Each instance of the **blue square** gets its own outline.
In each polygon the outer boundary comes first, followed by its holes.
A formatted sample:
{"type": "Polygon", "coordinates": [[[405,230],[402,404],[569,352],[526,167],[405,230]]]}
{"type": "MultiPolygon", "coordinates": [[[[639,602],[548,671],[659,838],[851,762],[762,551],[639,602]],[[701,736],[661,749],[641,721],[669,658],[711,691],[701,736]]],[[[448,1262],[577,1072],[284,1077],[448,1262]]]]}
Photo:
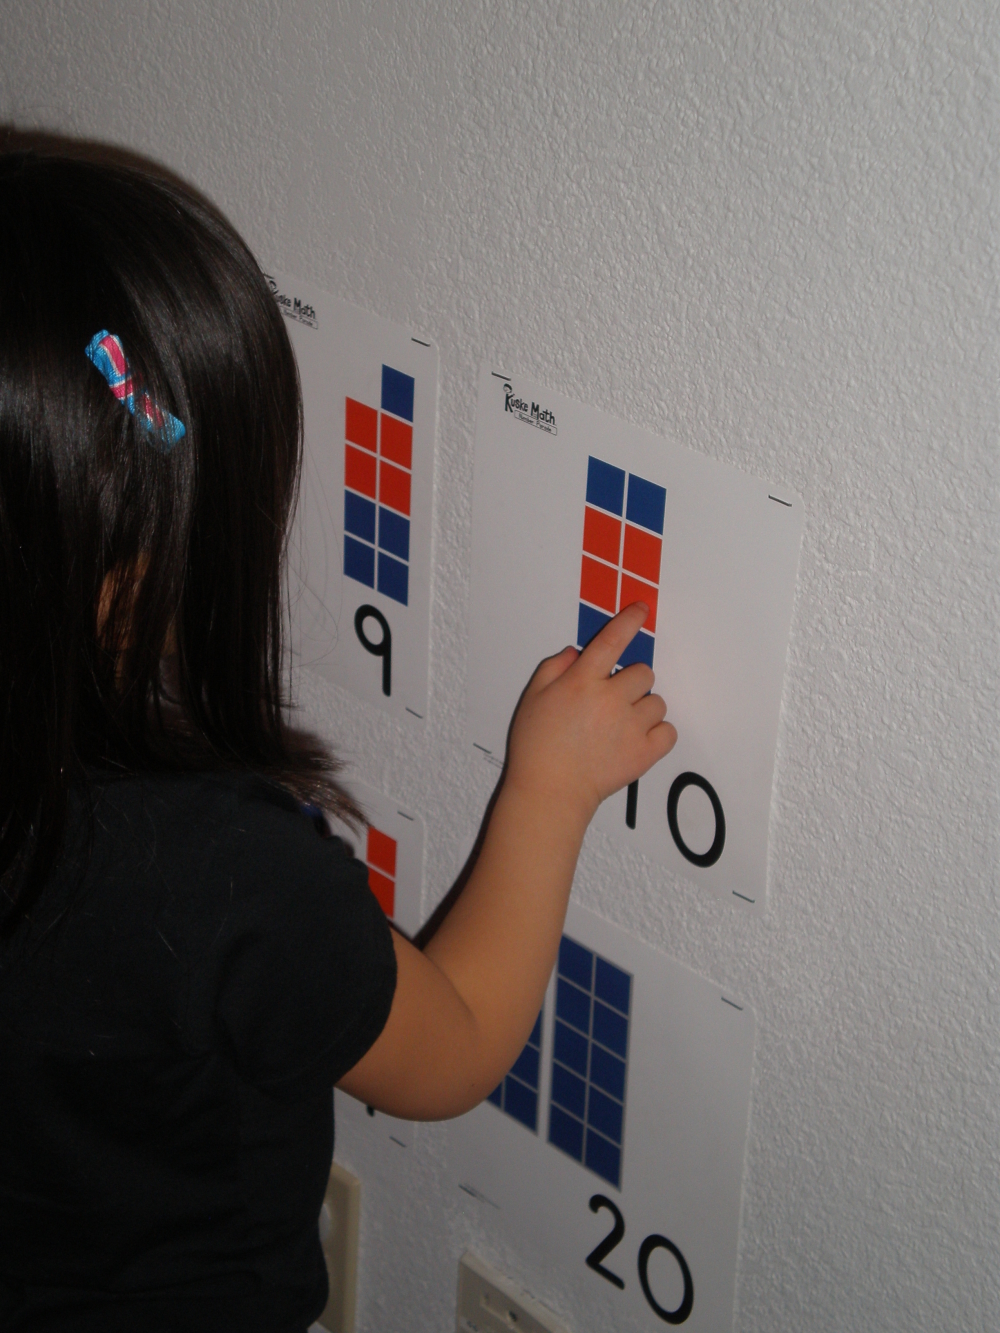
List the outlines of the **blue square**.
{"type": "Polygon", "coordinates": [[[374,502],[349,490],[345,490],[345,516],[344,521],[345,531],[363,539],[371,544],[375,544],[375,506],[374,502]]]}
{"type": "Polygon", "coordinates": [[[588,503],[620,516],[623,511],[623,505],[626,475],[625,471],[591,456],[588,461],[588,469],[586,499],[588,503]]]}
{"type": "Polygon", "coordinates": [[[596,1000],[594,1004],[592,1039],[624,1058],[627,1054],[628,1019],[596,1000]]]}
{"type": "Polygon", "coordinates": [[[387,551],[407,562],[409,557],[410,520],[380,506],[378,520],[379,524],[378,543],[379,548],[387,551]]]}
{"type": "Polygon", "coordinates": [[[540,1048],[541,1042],[542,1011],[540,1011],[528,1040],[528,1044],[540,1048]]]}
{"type": "Polygon", "coordinates": [[[560,943],[558,959],[558,974],[567,978],[586,990],[591,991],[593,970],[593,954],[568,936],[563,935],[560,943]]]}
{"type": "Polygon", "coordinates": [[[624,1014],[628,1015],[630,1007],[630,998],[631,978],[629,974],[613,965],[598,955],[596,962],[594,991],[598,997],[624,1014]]]}
{"type": "Polygon", "coordinates": [[[578,1161],[583,1161],[583,1124],[566,1113],[556,1106],[550,1105],[549,1142],[578,1161]]]}
{"type": "Polygon", "coordinates": [[[381,405],[382,409],[411,422],[413,421],[414,387],[414,378],[383,364],[382,371],[381,405]]]}
{"type": "Polygon", "coordinates": [[[623,1102],[625,1087],[625,1062],[596,1045],[591,1047],[590,1074],[591,1082],[623,1102]]]}
{"type": "Polygon", "coordinates": [[[580,1118],[584,1118],[587,1085],[583,1079],[576,1076],[558,1064],[553,1064],[552,1076],[551,1101],[580,1118]]]}
{"type": "Polygon", "coordinates": [[[579,607],[577,646],[582,649],[587,646],[591,640],[610,620],[610,616],[594,609],[581,602],[579,607]]]}
{"type": "Polygon", "coordinates": [[[561,1022],[555,1023],[554,1059],[585,1076],[587,1072],[589,1042],[586,1038],[561,1022]]]}
{"type": "Polygon", "coordinates": [[[369,587],[374,587],[375,559],[375,552],[373,547],[365,545],[348,535],[345,535],[344,556],[344,571],[345,575],[369,587]]]}
{"type": "Polygon", "coordinates": [[[586,1119],[588,1126],[596,1129],[607,1138],[620,1145],[622,1140],[623,1116],[623,1108],[622,1104],[608,1097],[592,1086],[590,1092],[586,1119]]]}
{"type": "Polygon", "coordinates": [[[563,979],[559,978],[557,983],[556,1004],[556,1013],[558,1017],[584,1034],[588,1034],[590,1025],[590,996],[563,979]]]}
{"type": "Polygon", "coordinates": [[[510,1072],[524,1083],[533,1088],[537,1089],[538,1085],[539,1065],[540,1055],[537,1049],[529,1045],[524,1048],[510,1072]]]}
{"type": "Polygon", "coordinates": [[[537,1093],[525,1087],[509,1076],[504,1081],[504,1109],[508,1114],[533,1131],[537,1130],[537,1093]]]}
{"type": "Polygon", "coordinates": [[[381,551],[378,560],[378,591],[402,604],[407,606],[408,594],[408,566],[381,551]]]}
{"type": "Polygon", "coordinates": [[[640,630],[618,659],[618,665],[624,667],[637,662],[643,662],[652,669],[655,640],[652,635],[640,630]]]}
{"type": "Polygon", "coordinates": [[[666,492],[664,488],[631,473],[629,477],[626,520],[663,535],[666,492]]]}
{"type": "Polygon", "coordinates": [[[618,1188],[620,1184],[621,1154],[620,1149],[603,1139],[598,1135],[588,1130],[585,1165],[592,1171],[618,1188]]]}
{"type": "Polygon", "coordinates": [[[486,1100],[492,1103],[498,1107],[502,1107],[502,1094],[503,1084],[501,1083],[489,1094],[486,1100]]]}

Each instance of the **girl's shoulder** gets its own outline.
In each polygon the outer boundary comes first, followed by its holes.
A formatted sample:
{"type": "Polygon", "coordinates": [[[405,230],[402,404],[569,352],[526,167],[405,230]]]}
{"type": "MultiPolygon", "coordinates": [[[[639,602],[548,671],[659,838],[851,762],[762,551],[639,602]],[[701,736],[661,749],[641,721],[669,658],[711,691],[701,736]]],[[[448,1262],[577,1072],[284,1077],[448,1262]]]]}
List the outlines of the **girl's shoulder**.
{"type": "Polygon", "coordinates": [[[305,907],[311,899],[338,891],[352,895],[366,886],[367,872],[341,840],[320,836],[315,808],[302,806],[289,791],[265,777],[249,772],[149,772],[127,773],[92,770],[73,794],[66,849],[58,877],[64,882],[84,876],[91,889],[117,901],[126,913],[140,883],[148,887],[141,897],[171,903],[175,911],[192,902],[201,921],[222,915],[230,920],[242,908],[251,912],[273,910],[293,897],[305,907]]]}
{"type": "Polygon", "coordinates": [[[299,801],[290,791],[268,777],[249,771],[147,771],[129,772],[92,768],[71,794],[71,807],[76,818],[89,816],[95,818],[101,831],[126,830],[134,836],[145,828],[152,834],[170,826],[183,841],[195,841],[200,835],[213,840],[228,831],[239,835],[241,839],[266,838],[278,833],[310,843],[317,831],[317,808],[299,801]]]}

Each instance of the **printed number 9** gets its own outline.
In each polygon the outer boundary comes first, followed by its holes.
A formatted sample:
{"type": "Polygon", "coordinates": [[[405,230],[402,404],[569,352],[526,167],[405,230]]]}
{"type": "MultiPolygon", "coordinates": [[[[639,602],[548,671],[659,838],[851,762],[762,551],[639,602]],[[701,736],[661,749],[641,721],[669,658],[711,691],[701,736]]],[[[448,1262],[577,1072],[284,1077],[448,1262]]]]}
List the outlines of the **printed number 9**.
{"type": "Polygon", "coordinates": [[[382,658],[382,691],[385,696],[391,696],[392,637],[389,624],[383,613],[373,606],[366,604],[357,609],[354,619],[354,626],[357,637],[366,651],[374,656],[382,658]],[[376,620],[382,631],[382,639],[373,643],[366,635],[364,625],[368,618],[376,620]]]}
{"type": "MultiPolygon", "coordinates": [[[[678,1247],[663,1235],[651,1234],[641,1244],[638,1257],[638,1274],[645,1299],[658,1318],[667,1323],[677,1325],[686,1321],[691,1314],[694,1296],[692,1276],[685,1259],[678,1247]],[[675,1310],[667,1310],[659,1305],[652,1292],[648,1275],[649,1260],[654,1251],[660,1248],[668,1250],[678,1262],[683,1280],[683,1293],[681,1302],[675,1310]]],[[[594,1194],[589,1201],[590,1210],[595,1213],[603,1209],[609,1210],[614,1218],[613,1228],[585,1259],[586,1264],[617,1288],[623,1290],[625,1285],[621,1278],[603,1265],[603,1261],[620,1242],[625,1235],[625,1220],[618,1206],[604,1195],[594,1194]]]]}

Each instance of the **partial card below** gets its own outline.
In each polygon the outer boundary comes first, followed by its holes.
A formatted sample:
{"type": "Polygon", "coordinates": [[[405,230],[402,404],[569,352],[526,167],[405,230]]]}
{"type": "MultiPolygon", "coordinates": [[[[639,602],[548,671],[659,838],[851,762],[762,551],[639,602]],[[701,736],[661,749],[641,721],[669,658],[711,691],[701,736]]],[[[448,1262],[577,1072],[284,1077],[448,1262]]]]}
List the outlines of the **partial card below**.
{"type": "MultiPolygon", "coordinates": [[[[369,821],[369,826],[356,832],[338,820],[330,820],[332,831],[344,840],[367,867],[369,886],[389,919],[408,937],[412,937],[421,925],[425,828],[423,818],[379,790],[357,781],[347,783],[350,793],[369,821]]],[[[338,1123],[351,1125],[359,1134],[379,1136],[396,1150],[410,1148],[416,1140],[417,1125],[371,1110],[346,1094],[337,1094],[336,1115],[338,1123]]]]}
{"type": "Polygon", "coordinates": [[[423,818],[379,790],[357,781],[345,784],[369,822],[369,826],[356,832],[337,820],[331,820],[332,831],[354,849],[354,854],[368,869],[369,886],[389,919],[408,937],[412,937],[421,925],[425,828],[423,818]]]}

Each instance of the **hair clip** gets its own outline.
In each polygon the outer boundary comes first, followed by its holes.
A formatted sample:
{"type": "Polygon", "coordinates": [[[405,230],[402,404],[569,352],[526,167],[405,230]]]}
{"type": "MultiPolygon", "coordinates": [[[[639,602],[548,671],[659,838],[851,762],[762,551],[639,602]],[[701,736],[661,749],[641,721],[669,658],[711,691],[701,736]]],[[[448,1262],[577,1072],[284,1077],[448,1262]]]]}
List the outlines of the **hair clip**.
{"type": "Polygon", "coordinates": [[[186,433],[186,428],[178,418],[159,408],[145,392],[136,397],[131,371],[120,337],[103,330],[94,335],[84,353],[105,379],[115,396],[149,433],[155,446],[166,454],[186,433]]]}

